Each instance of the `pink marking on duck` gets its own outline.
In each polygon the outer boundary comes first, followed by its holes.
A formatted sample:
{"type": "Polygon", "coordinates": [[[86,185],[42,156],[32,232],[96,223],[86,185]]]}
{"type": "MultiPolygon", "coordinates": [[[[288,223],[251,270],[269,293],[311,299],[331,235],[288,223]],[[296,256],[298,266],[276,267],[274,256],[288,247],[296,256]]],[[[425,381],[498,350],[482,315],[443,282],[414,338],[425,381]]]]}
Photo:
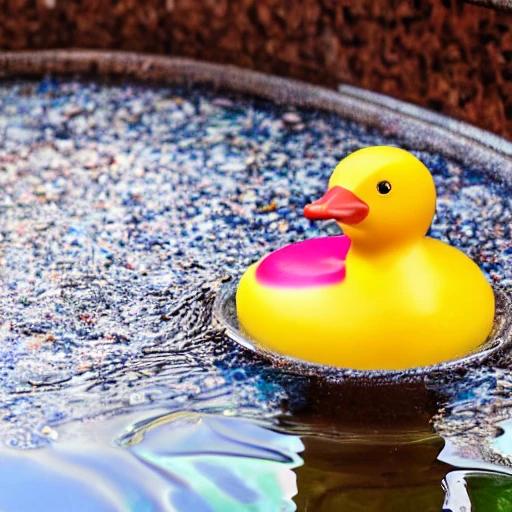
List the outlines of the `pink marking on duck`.
{"type": "Polygon", "coordinates": [[[256,270],[256,279],[262,285],[270,287],[282,287],[295,288],[321,286],[337,284],[343,281],[346,274],[345,259],[350,247],[350,239],[346,236],[332,236],[307,240],[284,247],[270,254],[261,261],[256,270]]]}

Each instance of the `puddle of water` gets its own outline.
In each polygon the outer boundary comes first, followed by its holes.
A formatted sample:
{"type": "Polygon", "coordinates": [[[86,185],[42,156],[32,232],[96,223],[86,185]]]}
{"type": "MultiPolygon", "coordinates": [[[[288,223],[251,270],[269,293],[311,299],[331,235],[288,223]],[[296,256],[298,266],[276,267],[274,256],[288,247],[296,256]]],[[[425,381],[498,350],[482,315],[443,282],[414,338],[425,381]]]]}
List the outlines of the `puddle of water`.
{"type": "MultiPolygon", "coordinates": [[[[411,389],[387,396],[370,389],[344,390],[298,378],[246,354],[211,326],[211,307],[221,281],[239,277],[246,267],[261,256],[288,243],[330,232],[330,225],[312,224],[300,215],[304,204],[320,196],[337,161],[362,146],[395,143],[381,134],[324,112],[297,111],[300,123],[284,122],[288,108],[241,96],[220,97],[212,91],[48,80],[0,84],[0,191],[0,365],[0,441],[6,446],[48,448],[27,452],[4,450],[2,469],[5,485],[0,488],[0,509],[42,510],[148,510],[220,510],[403,510],[439,510],[444,506],[468,508],[467,498],[477,512],[486,500],[506,511],[508,476],[489,474],[510,467],[508,439],[496,437],[497,424],[511,417],[509,358],[449,379],[428,382],[428,393],[418,398],[411,389]],[[284,411],[296,415],[276,432],[229,415],[269,420],[284,411]],[[150,409],[189,411],[190,415],[147,422],[150,409]],[[122,436],[127,413],[140,415],[144,424],[122,436]],[[207,411],[218,415],[198,418],[192,411],[207,411]],[[307,412],[316,411],[321,419],[313,424],[307,412]],[[421,424],[405,428],[413,417],[421,424]],[[31,487],[38,493],[18,492],[31,487]],[[444,478],[448,498],[440,486],[444,478]]],[[[431,235],[452,243],[474,258],[492,281],[512,292],[511,200],[509,192],[477,172],[435,154],[417,153],[434,174],[440,200],[431,235]]]]}
{"type": "MultiPolygon", "coordinates": [[[[301,214],[303,205],[320,195],[337,160],[362,146],[395,142],[376,132],[324,112],[297,111],[300,122],[289,124],[286,107],[237,95],[221,98],[208,89],[152,88],[139,85],[115,85],[46,79],[34,82],[5,82],[0,85],[0,130],[4,143],[0,151],[1,218],[0,357],[1,440],[16,447],[45,445],[44,427],[55,423],[163,405],[176,409],[217,407],[246,415],[272,416],[301,395],[284,390],[282,373],[250,358],[210,326],[211,305],[221,280],[239,277],[248,264],[280,246],[327,232],[330,227],[308,222],[301,214]]],[[[418,153],[435,175],[439,198],[432,235],[457,245],[476,260],[492,279],[510,287],[512,254],[510,196],[475,170],[465,168],[436,154],[418,153]]]]}
{"type": "Polygon", "coordinates": [[[77,432],[48,448],[29,451],[4,450],[2,454],[0,498],[0,509],[19,512],[67,510],[107,512],[124,511],[265,512],[271,510],[292,511],[297,509],[291,498],[297,494],[296,476],[292,470],[303,463],[299,454],[304,448],[299,437],[272,431],[258,424],[238,419],[187,413],[176,413],[137,421],[114,441],[112,433],[123,424],[118,420],[96,428],[82,430],[77,439],[77,432]]]}
{"type": "Polygon", "coordinates": [[[20,512],[66,510],[109,512],[120,511],[234,512],[301,511],[335,512],[340,511],[394,512],[412,508],[426,512],[450,511],[455,512],[500,512],[510,510],[512,495],[512,479],[499,466],[462,458],[452,445],[433,433],[428,427],[351,429],[338,424],[291,422],[287,420],[272,423],[188,412],[156,413],[151,415],[134,415],[91,424],[69,424],[58,430],[59,441],[46,448],[25,451],[2,449],[0,509],[20,512]]]}

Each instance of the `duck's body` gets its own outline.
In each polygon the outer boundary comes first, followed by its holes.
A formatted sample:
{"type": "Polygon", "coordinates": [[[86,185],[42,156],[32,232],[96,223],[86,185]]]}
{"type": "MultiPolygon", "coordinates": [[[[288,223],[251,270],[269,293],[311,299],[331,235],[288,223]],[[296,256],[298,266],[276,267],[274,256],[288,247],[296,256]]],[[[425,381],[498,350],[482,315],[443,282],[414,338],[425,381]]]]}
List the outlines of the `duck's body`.
{"type": "Polygon", "coordinates": [[[435,210],[435,190],[429,171],[416,159],[398,148],[367,148],[343,160],[331,179],[330,189],[324,198],[306,209],[306,214],[312,218],[335,218],[350,236],[315,239],[289,246],[273,253],[248,269],[241,280],[237,294],[237,311],[241,327],[253,338],[271,350],[314,362],[361,369],[397,369],[434,364],[463,355],[484,341],[491,331],[494,315],[494,297],[492,289],[477,265],[462,252],[439,241],[424,236],[435,210]],[[389,190],[376,195],[374,182],[381,186],[384,175],[393,177],[394,197],[389,190]],[[377,159],[378,169],[369,168],[373,160],[377,159]],[[364,171],[354,176],[359,164],[364,171]],[[415,186],[421,189],[414,195],[415,186]]]}
{"type": "MultiPolygon", "coordinates": [[[[460,356],[474,348],[479,341],[484,341],[491,329],[494,312],[493,291],[476,264],[461,252],[433,238],[423,238],[421,242],[403,251],[399,259],[392,255],[370,258],[349,252],[345,262],[346,276],[336,284],[300,286],[300,276],[296,286],[283,286],[278,283],[261,283],[257,276],[258,264],[251,266],[241,280],[237,296],[237,308],[240,322],[246,332],[271,350],[313,362],[360,369],[396,369],[434,364],[460,356]]],[[[343,254],[333,254],[331,258],[342,258],[343,254]]]]}

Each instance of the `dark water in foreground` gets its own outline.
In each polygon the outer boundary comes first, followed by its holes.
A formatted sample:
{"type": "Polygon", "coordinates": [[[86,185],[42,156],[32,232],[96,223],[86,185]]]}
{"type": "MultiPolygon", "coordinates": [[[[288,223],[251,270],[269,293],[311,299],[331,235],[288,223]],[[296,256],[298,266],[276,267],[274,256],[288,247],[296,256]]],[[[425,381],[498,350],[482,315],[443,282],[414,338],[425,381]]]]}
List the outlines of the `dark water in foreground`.
{"type": "MultiPolygon", "coordinates": [[[[38,82],[11,82],[0,85],[0,438],[0,510],[13,511],[266,511],[439,511],[444,507],[453,511],[512,511],[510,473],[512,448],[507,421],[511,418],[512,375],[508,363],[469,370],[468,375],[427,383],[434,397],[428,408],[418,407],[416,421],[385,420],[369,413],[367,405],[350,404],[351,414],[339,410],[334,418],[326,407],[311,408],[307,381],[254,359],[211,326],[211,306],[222,281],[239,277],[247,265],[280,246],[330,231],[328,225],[312,224],[301,216],[302,206],[321,195],[336,161],[362,146],[395,143],[383,135],[325,113],[296,111],[250,98],[219,95],[212,91],[46,80],[38,82]]],[[[458,246],[478,262],[493,283],[512,291],[511,199],[509,191],[479,173],[435,154],[417,153],[434,174],[440,197],[431,235],[458,246]]],[[[375,390],[368,388],[362,394],[370,405],[375,390]]]]}

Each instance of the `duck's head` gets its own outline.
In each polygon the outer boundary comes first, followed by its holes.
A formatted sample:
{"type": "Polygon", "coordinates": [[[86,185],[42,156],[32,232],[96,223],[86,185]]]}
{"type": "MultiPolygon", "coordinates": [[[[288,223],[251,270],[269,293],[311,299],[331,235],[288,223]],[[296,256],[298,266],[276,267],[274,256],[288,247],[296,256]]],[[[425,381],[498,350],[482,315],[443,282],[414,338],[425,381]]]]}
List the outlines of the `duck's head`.
{"type": "Polygon", "coordinates": [[[436,196],[434,181],[428,169],[416,157],[404,150],[394,147],[376,146],[359,150],[342,160],[335,169],[329,181],[329,189],[325,196],[305,208],[305,216],[311,219],[335,219],[355,244],[373,249],[383,248],[407,242],[424,236],[430,226],[435,212],[436,196]]]}

